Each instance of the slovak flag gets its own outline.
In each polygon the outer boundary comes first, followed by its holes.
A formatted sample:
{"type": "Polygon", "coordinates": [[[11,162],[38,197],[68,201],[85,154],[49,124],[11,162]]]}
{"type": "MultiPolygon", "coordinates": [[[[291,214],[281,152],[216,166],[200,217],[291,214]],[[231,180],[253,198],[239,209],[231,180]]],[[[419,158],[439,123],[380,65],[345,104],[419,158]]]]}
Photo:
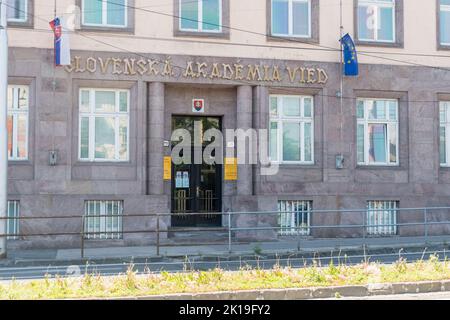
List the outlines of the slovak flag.
{"type": "Polygon", "coordinates": [[[62,23],[60,18],[56,18],[50,22],[50,26],[54,33],[54,42],[55,62],[56,66],[66,66],[71,64],[71,60],[70,47],[69,37],[67,32],[63,30],[62,23]]]}

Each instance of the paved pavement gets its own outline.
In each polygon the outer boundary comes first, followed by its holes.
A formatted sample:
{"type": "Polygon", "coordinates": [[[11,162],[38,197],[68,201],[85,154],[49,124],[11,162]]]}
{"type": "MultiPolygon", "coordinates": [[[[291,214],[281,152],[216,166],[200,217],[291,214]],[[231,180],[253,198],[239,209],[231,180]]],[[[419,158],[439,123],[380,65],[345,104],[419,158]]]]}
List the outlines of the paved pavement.
{"type": "Polygon", "coordinates": [[[387,295],[376,296],[362,297],[355,297],[345,298],[345,297],[337,299],[336,298],[330,299],[321,299],[324,300],[450,300],[450,292],[437,292],[433,293],[409,294],[387,295]]]}

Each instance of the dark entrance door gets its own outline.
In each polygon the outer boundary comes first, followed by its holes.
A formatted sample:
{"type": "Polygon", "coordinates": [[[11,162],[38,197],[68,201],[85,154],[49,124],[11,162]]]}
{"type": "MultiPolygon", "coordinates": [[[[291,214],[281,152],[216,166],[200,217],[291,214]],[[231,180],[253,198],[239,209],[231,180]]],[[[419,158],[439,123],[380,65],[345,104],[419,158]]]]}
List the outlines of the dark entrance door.
{"type": "MultiPolygon", "coordinates": [[[[202,159],[201,164],[194,164],[194,157],[195,149],[192,145],[190,149],[191,155],[192,163],[185,164],[173,165],[172,180],[172,227],[214,227],[221,226],[222,219],[221,215],[212,214],[221,212],[222,200],[222,166],[217,164],[208,164],[202,159]],[[186,213],[201,213],[201,215],[186,215],[186,213]]],[[[197,126],[201,131],[201,135],[203,138],[203,133],[210,129],[214,129],[221,130],[221,122],[220,118],[210,117],[190,117],[174,116],[172,122],[172,129],[187,129],[191,134],[191,136],[194,140],[194,132],[195,122],[197,122],[197,126]]],[[[201,142],[196,146],[198,153],[203,155],[204,147],[211,142],[201,142]]]]}

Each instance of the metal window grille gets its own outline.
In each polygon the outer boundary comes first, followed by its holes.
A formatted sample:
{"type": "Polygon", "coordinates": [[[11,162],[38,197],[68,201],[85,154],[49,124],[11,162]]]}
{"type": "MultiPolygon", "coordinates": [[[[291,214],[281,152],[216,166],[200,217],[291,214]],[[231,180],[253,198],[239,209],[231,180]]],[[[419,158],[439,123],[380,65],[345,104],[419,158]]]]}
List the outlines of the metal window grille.
{"type": "Polygon", "coordinates": [[[279,213],[278,222],[280,228],[279,233],[281,235],[301,235],[305,236],[310,235],[310,219],[312,207],[312,201],[283,200],[278,202],[278,209],[279,213]]]}
{"type": "Polygon", "coordinates": [[[399,206],[399,201],[368,201],[367,206],[367,219],[366,223],[367,227],[367,233],[370,235],[397,235],[397,210],[399,206]]]}
{"type": "Polygon", "coordinates": [[[17,235],[19,234],[19,223],[20,205],[19,201],[8,201],[7,208],[8,208],[7,213],[8,220],[7,221],[7,233],[9,236],[8,235],[7,239],[12,240],[18,239],[17,235]]]}
{"type": "Polygon", "coordinates": [[[85,201],[85,239],[122,239],[123,234],[122,229],[123,205],[123,201],[85,201]]]}

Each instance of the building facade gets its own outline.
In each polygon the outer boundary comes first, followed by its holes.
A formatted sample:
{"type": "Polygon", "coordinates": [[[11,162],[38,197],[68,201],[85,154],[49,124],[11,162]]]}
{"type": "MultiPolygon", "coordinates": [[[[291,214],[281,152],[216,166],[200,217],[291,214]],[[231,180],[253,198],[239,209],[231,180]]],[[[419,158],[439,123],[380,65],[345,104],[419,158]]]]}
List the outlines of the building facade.
{"type": "MultiPolygon", "coordinates": [[[[236,227],[280,227],[270,232],[254,234],[260,239],[297,235],[316,237],[357,237],[363,235],[421,235],[424,227],[400,225],[423,221],[422,211],[401,211],[400,208],[450,207],[450,0],[343,0],[343,27],[340,31],[340,0],[162,0],[158,3],[141,0],[58,0],[56,13],[65,18],[65,31],[70,33],[72,66],[54,67],[53,36],[47,24],[54,17],[52,4],[42,0],[9,0],[9,91],[8,95],[9,217],[35,217],[51,219],[10,220],[11,245],[25,248],[79,246],[81,228],[85,230],[87,239],[102,243],[143,244],[152,241],[156,224],[168,234],[177,228],[226,227],[228,223],[226,212],[274,212],[266,215],[244,214],[234,216],[231,223],[236,227]],[[223,163],[167,164],[178,141],[172,135],[175,129],[186,129],[194,134],[194,127],[204,133],[209,129],[225,130],[256,129],[268,138],[266,155],[272,163],[238,164],[236,175],[232,166],[223,163]],[[353,36],[359,55],[359,76],[343,78],[339,41],[342,31],[353,36]],[[368,224],[367,228],[316,229],[310,226],[368,224]],[[279,168],[275,174],[262,174],[271,164],[279,168]],[[323,213],[319,210],[350,210],[346,212],[323,213]],[[45,237],[26,237],[38,233],[49,234],[45,237]],[[184,215],[193,212],[204,213],[195,217],[184,215]]],[[[214,154],[215,160],[222,159],[236,151],[235,139],[225,138],[221,154],[214,154]]],[[[448,220],[448,211],[442,210],[431,216],[435,221],[448,220]]],[[[436,234],[448,233],[449,225],[432,227],[436,234]]],[[[207,139],[203,139],[200,150],[207,148],[207,139]]]]}

